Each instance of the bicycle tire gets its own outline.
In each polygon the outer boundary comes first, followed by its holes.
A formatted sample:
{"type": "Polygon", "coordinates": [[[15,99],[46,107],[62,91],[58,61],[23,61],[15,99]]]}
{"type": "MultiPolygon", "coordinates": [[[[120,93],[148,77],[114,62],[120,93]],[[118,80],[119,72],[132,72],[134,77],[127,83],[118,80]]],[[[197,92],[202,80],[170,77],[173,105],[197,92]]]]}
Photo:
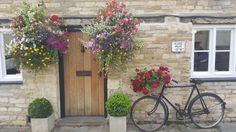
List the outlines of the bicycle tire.
{"type": "Polygon", "coordinates": [[[157,97],[149,96],[143,96],[135,101],[132,106],[130,116],[133,123],[139,130],[146,132],[151,132],[159,130],[167,121],[167,109],[165,105],[162,100],[160,102],[157,109],[151,114],[149,116],[148,112],[151,112],[149,111],[154,110],[154,107],[157,101],[157,97]],[[155,128],[144,128],[151,126],[152,126],[155,128]],[[162,121],[160,120],[161,118],[162,120],[162,121]],[[151,106],[152,105],[154,106],[151,106]],[[152,120],[153,119],[155,120],[152,120]],[[159,122],[160,121],[162,122],[159,122]]]}
{"type": "Polygon", "coordinates": [[[189,105],[188,110],[189,115],[191,120],[197,127],[207,129],[207,128],[211,128],[217,126],[222,120],[224,116],[225,104],[223,100],[217,95],[212,93],[203,93],[193,98],[189,105]],[[206,119],[197,121],[197,116],[201,116],[204,115],[206,116],[206,119]],[[201,99],[203,99],[207,107],[207,109],[204,109],[201,102],[201,99]],[[214,100],[217,101],[217,104],[215,104],[211,101],[214,100]],[[217,108],[213,110],[213,106],[218,106],[217,108]],[[219,110],[217,111],[214,114],[214,110],[219,110]],[[216,117],[217,117],[215,121],[214,118],[216,117]],[[198,110],[196,113],[195,110],[198,110]],[[211,100],[208,99],[211,98],[212,100],[211,100]],[[200,112],[199,110],[200,108],[200,112]]]}

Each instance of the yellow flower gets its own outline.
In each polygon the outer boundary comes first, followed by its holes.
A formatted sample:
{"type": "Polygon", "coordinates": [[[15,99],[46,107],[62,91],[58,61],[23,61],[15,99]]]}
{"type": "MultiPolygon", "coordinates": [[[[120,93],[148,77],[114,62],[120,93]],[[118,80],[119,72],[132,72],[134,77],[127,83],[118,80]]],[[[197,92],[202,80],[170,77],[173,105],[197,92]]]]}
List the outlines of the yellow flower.
{"type": "Polygon", "coordinates": [[[24,56],[27,56],[28,54],[29,53],[25,53],[24,56]]]}
{"type": "Polygon", "coordinates": [[[27,64],[30,62],[26,61],[26,65],[27,64]]]}
{"type": "Polygon", "coordinates": [[[30,61],[31,59],[32,58],[27,59],[30,61]]]}
{"type": "Polygon", "coordinates": [[[30,66],[33,66],[33,64],[30,64],[30,66]]]}
{"type": "Polygon", "coordinates": [[[37,48],[34,49],[35,53],[36,52],[40,50],[37,48]]]}

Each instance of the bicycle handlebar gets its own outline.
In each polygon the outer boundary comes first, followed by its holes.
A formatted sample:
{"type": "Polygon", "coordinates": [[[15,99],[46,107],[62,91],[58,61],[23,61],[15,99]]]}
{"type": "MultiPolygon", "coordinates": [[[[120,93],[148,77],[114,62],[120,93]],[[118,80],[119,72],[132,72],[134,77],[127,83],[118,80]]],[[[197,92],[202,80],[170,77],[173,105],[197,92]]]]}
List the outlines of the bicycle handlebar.
{"type": "Polygon", "coordinates": [[[171,80],[176,83],[177,85],[178,83],[179,82],[173,79],[171,80]]]}

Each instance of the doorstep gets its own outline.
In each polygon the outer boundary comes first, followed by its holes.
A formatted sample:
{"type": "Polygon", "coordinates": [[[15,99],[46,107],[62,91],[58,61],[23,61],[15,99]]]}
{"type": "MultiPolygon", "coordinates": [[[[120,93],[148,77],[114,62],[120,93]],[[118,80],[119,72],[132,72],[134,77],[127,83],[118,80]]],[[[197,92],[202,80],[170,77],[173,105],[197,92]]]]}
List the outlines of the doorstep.
{"type": "Polygon", "coordinates": [[[84,116],[86,117],[81,116],[83,117],[66,117],[61,119],[56,122],[56,126],[59,127],[77,127],[92,126],[103,126],[107,125],[108,121],[109,120],[105,118],[100,116],[94,116],[90,117],[84,116]]]}

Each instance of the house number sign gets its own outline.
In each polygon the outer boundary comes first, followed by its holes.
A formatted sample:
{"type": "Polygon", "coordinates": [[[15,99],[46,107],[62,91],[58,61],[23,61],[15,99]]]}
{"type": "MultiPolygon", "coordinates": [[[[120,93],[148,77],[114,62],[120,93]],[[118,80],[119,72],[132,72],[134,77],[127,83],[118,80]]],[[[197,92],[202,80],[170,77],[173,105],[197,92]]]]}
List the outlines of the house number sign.
{"type": "Polygon", "coordinates": [[[172,44],[172,52],[176,53],[180,52],[184,52],[185,50],[185,42],[183,41],[173,41],[172,44]]]}

